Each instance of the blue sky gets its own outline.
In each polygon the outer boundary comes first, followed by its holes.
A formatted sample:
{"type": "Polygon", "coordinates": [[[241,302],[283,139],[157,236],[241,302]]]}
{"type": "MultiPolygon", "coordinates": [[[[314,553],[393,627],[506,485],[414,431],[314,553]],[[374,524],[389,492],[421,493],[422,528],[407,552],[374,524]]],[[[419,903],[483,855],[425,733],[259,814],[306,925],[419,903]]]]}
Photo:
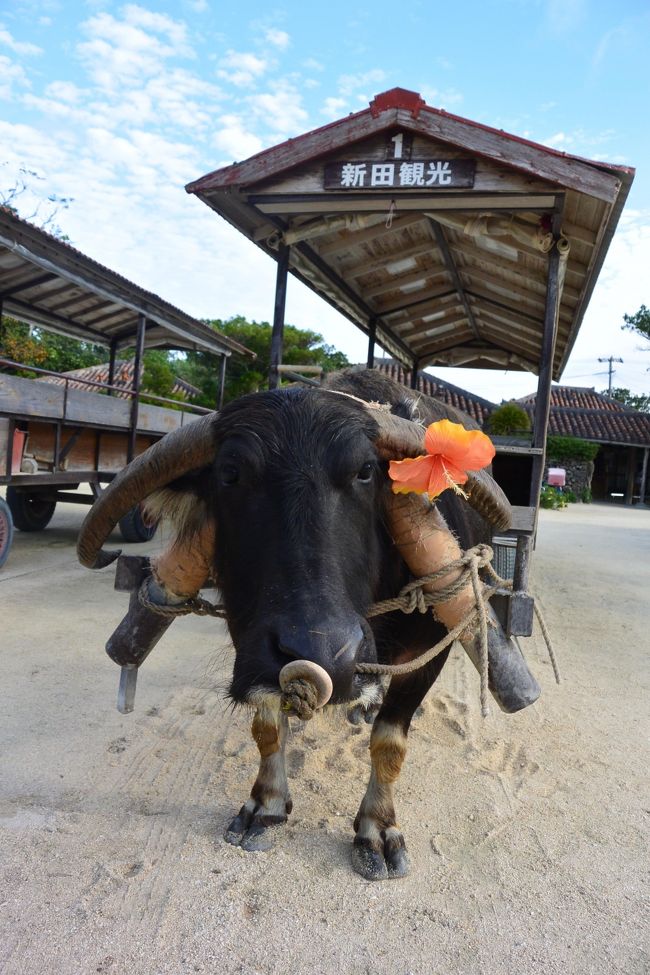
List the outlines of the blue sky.
{"type": "MultiPolygon", "coordinates": [[[[375,94],[397,85],[419,91],[429,104],[575,154],[638,167],[635,184],[563,381],[602,388],[607,384],[597,357],[620,356],[614,383],[642,393],[650,390],[650,352],[640,351],[641,342],[621,329],[622,316],[650,303],[650,182],[646,165],[650,147],[650,7],[647,2],[596,2],[592,0],[502,0],[498,2],[413,2],[242,3],[195,0],[129,3],[59,0],[0,0],[0,190],[12,185],[21,167],[36,171],[42,179],[29,181],[40,192],[74,198],[57,222],[79,249],[197,316],[226,318],[237,313],[263,321],[272,316],[275,264],[185,191],[184,184],[214,169],[366,106],[375,94]]],[[[355,360],[365,360],[366,339],[331,309],[295,281],[289,288],[287,320],[316,330],[355,360]]],[[[537,380],[528,374],[437,369],[437,374],[494,400],[533,391],[537,380]]],[[[37,202],[28,190],[19,201],[22,214],[29,217],[37,202]]]]}

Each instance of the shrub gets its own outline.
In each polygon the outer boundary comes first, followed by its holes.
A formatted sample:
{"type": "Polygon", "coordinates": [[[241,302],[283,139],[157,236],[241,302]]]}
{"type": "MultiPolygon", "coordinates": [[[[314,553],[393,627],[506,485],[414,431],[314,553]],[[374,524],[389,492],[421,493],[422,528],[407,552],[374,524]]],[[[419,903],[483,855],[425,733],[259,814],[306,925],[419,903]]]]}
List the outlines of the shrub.
{"type": "Polygon", "coordinates": [[[584,503],[592,503],[592,491],[590,487],[584,487],[581,493],[581,501],[584,503]]]}
{"type": "Polygon", "coordinates": [[[511,401],[503,404],[493,411],[488,420],[488,429],[492,434],[506,436],[511,435],[528,434],[531,428],[530,417],[524,409],[516,403],[511,401]]]}
{"type": "Polygon", "coordinates": [[[579,438],[567,436],[548,436],[546,447],[546,457],[558,460],[569,460],[573,459],[578,460],[593,461],[597,454],[600,447],[598,443],[586,441],[579,438]]]}
{"type": "Polygon", "coordinates": [[[550,485],[544,485],[541,490],[540,495],[540,507],[548,509],[561,509],[567,507],[567,502],[564,495],[550,485]]]}

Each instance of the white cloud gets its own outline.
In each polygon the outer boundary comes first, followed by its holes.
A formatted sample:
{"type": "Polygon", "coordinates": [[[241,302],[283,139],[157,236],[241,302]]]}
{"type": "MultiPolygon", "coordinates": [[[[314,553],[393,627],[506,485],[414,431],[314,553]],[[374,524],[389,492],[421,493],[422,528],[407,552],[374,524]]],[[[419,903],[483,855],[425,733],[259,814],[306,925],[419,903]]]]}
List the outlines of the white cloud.
{"type": "Polygon", "coordinates": [[[286,50],[290,44],[290,37],[287,32],[274,28],[268,28],[265,32],[264,38],[266,42],[281,50],[286,50]]]}
{"type": "Polygon", "coordinates": [[[285,81],[281,81],[271,85],[269,91],[250,96],[247,101],[256,120],[267,129],[269,143],[283,139],[301,132],[307,126],[308,114],[302,105],[302,95],[297,88],[285,81]]]}
{"type": "Polygon", "coordinates": [[[320,111],[320,113],[329,119],[335,120],[342,116],[348,103],[345,98],[331,97],[327,97],[320,111]]]}
{"type": "Polygon", "coordinates": [[[217,72],[218,76],[238,87],[244,87],[249,86],[264,74],[268,67],[267,61],[249,52],[237,52],[230,49],[220,61],[221,66],[217,72]]]}
{"type": "Polygon", "coordinates": [[[61,81],[55,81],[48,84],[44,90],[46,96],[71,104],[78,104],[87,93],[71,82],[61,81]]]}
{"type": "Polygon", "coordinates": [[[38,55],[43,53],[42,49],[36,45],[29,42],[25,42],[17,41],[4,26],[0,23],[0,44],[9,48],[12,52],[21,56],[29,56],[38,55]]]}
{"type": "Polygon", "coordinates": [[[108,92],[114,92],[122,85],[132,85],[159,73],[166,61],[172,57],[193,57],[194,53],[188,43],[186,25],[161,14],[155,14],[135,5],[127,5],[123,10],[124,20],[119,20],[107,13],[99,13],[82,24],[82,30],[89,39],[77,45],[77,55],[92,80],[101,88],[108,92]]]}
{"type": "Polygon", "coordinates": [[[198,13],[202,13],[206,12],[209,8],[209,3],[205,0],[188,0],[189,5],[191,9],[198,13]]]}
{"type": "Polygon", "coordinates": [[[16,92],[15,88],[28,88],[30,84],[29,80],[23,68],[4,55],[0,55],[0,99],[9,101],[14,99],[16,92]]]}
{"type": "MultiPolygon", "coordinates": [[[[349,97],[353,95],[361,94],[360,90],[365,90],[370,86],[380,85],[385,81],[386,75],[382,69],[372,69],[366,72],[358,74],[348,74],[340,76],[338,80],[338,88],[341,95],[349,97]]],[[[376,93],[373,88],[370,97],[376,93]]]]}
{"type": "Polygon", "coordinates": [[[428,105],[438,108],[447,109],[460,104],[463,100],[463,96],[456,88],[448,88],[441,90],[436,88],[423,86],[420,93],[428,105]]]}
{"type": "Polygon", "coordinates": [[[242,118],[237,115],[232,114],[221,116],[218,121],[219,127],[211,141],[213,146],[223,152],[227,158],[223,165],[228,164],[233,161],[240,161],[262,150],[263,146],[259,137],[246,129],[242,118]]]}
{"type": "Polygon", "coordinates": [[[586,16],[586,0],[547,0],[546,7],[546,19],[552,31],[557,34],[566,34],[578,28],[586,16]]]}

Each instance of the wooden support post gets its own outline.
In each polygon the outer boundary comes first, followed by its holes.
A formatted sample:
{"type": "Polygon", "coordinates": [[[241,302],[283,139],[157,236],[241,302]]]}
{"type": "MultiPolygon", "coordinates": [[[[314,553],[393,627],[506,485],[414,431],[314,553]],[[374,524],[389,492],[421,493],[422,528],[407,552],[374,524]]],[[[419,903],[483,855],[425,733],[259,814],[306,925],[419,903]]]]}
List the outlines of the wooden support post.
{"type": "Polygon", "coordinates": [[[640,496],[639,505],[645,505],[645,499],[647,486],[648,463],[650,448],[644,447],[640,485],[640,496]]]}
{"type": "MultiPolygon", "coordinates": [[[[551,389],[553,366],[559,306],[559,254],[555,244],[549,254],[545,316],[541,359],[536,398],[532,446],[545,449],[547,428],[550,411],[551,389]]],[[[534,461],[531,482],[530,505],[536,507],[538,502],[545,462],[545,457],[543,453],[534,461]]]]}
{"type": "Polygon", "coordinates": [[[628,450],[626,483],[625,496],[624,500],[625,504],[631,505],[633,503],[634,487],[636,468],[636,448],[631,446],[628,450]]]}
{"type": "Polygon", "coordinates": [[[226,355],[222,353],[220,365],[217,396],[216,403],[216,410],[219,411],[223,408],[225,388],[225,383],[227,359],[226,355]]]}
{"type": "Polygon", "coordinates": [[[146,320],[144,314],[139,314],[134,363],[134,376],[132,388],[133,394],[131,408],[131,425],[127,457],[127,462],[129,462],[134,458],[135,454],[139,408],[139,399],[141,383],[141,377],[142,363],[144,348],[146,325],[146,320]]]}
{"type": "Polygon", "coordinates": [[[374,358],[376,335],[376,319],[371,319],[369,323],[369,329],[368,333],[369,337],[368,345],[367,364],[367,368],[370,369],[374,368],[374,358]]]}
{"type": "Polygon", "coordinates": [[[419,359],[415,358],[414,357],[412,366],[410,382],[410,387],[416,391],[418,387],[418,369],[419,359]]]}
{"type": "MultiPolygon", "coordinates": [[[[108,372],[108,385],[113,386],[115,382],[115,370],[117,346],[117,339],[112,339],[110,346],[109,371],[108,372]]],[[[109,396],[113,396],[113,390],[108,389],[107,393],[109,396]]]]}
{"type": "Polygon", "coordinates": [[[276,285],[273,326],[271,344],[271,361],[269,375],[269,389],[274,389],[278,387],[280,380],[277,367],[281,364],[282,360],[283,339],[288,273],[290,253],[290,246],[280,244],[278,253],[276,285]]]}

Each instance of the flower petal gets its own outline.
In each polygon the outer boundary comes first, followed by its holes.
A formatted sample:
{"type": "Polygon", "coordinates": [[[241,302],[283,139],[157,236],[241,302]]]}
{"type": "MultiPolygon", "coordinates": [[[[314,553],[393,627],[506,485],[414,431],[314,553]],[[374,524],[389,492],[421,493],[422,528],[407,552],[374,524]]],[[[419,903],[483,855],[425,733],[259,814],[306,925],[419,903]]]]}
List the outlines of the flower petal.
{"type": "Polygon", "coordinates": [[[393,482],[393,493],[406,493],[410,492],[421,493],[427,492],[431,472],[431,468],[434,458],[426,456],[402,460],[389,462],[389,475],[393,482]]]}
{"type": "Polygon", "coordinates": [[[431,458],[433,462],[427,492],[430,498],[438,497],[443,491],[452,487],[456,484],[464,484],[467,480],[467,474],[449,462],[441,454],[431,458]]]}
{"type": "Polygon", "coordinates": [[[440,454],[445,457],[447,461],[464,471],[481,469],[489,464],[495,455],[495,450],[490,438],[480,430],[467,430],[460,424],[444,419],[432,424],[428,427],[425,436],[425,447],[428,453],[434,455],[440,454]]]}

